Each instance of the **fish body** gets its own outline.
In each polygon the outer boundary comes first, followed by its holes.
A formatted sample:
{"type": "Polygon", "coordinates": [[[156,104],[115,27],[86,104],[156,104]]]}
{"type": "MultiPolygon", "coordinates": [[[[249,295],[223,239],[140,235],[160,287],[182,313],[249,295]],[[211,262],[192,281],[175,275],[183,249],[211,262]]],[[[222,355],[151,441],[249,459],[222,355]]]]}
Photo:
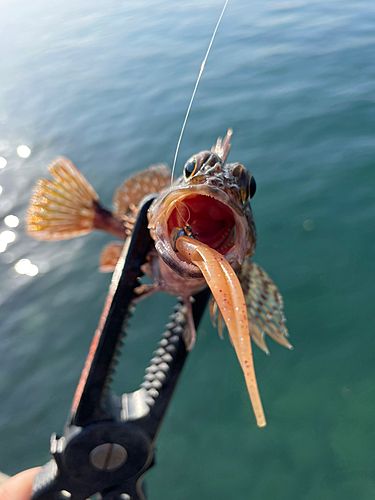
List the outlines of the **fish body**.
{"type": "MultiPolygon", "coordinates": [[[[210,287],[213,297],[210,308],[212,320],[218,322],[219,328],[225,322],[246,380],[258,425],[265,426],[265,419],[256,382],[251,349],[251,339],[268,354],[265,336],[267,335],[286,347],[291,349],[285,324],[282,298],[276,286],[265,272],[251,260],[256,246],[256,230],[250,202],[256,191],[255,177],[240,163],[227,163],[232,133],[229,129],[224,139],[219,138],[211,149],[195,154],[185,163],[182,176],[171,184],[169,168],[162,164],[154,165],[125,181],[115,193],[113,211],[108,210],[101,205],[97,193],[73,164],[68,159],[56,159],[49,168],[54,180],[41,179],[37,184],[27,213],[27,230],[31,236],[45,240],[59,240],[87,234],[95,229],[103,230],[123,240],[131,234],[140,202],[146,195],[155,194],[155,199],[148,212],[150,234],[154,241],[154,247],[149,254],[143,271],[154,281],[151,285],[141,285],[138,290],[139,298],[160,290],[182,297],[186,304],[188,327],[185,333],[186,346],[191,350],[196,337],[191,311],[191,297],[206,286],[210,287]]],[[[100,258],[101,271],[113,271],[124,245],[114,241],[105,247],[100,258]]]]}

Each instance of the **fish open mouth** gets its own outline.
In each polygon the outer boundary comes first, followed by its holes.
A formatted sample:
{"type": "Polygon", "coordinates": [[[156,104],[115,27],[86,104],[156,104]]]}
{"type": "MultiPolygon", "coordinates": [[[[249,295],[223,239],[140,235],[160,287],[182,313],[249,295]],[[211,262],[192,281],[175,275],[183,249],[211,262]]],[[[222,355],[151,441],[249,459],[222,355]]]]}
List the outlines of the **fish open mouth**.
{"type": "Polygon", "coordinates": [[[217,199],[210,196],[198,194],[193,194],[176,200],[175,204],[167,220],[168,234],[173,247],[177,230],[184,229],[187,234],[207,245],[224,255],[228,253],[236,243],[236,222],[232,209],[217,199]]]}
{"type": "Polygon", "coordinates": [[[186,260],[176,247],[176,242],[179,236],[183,235],[188,236],[206,245],[225,257],[235,270],[251,249],[253,244],[253,234],[243,209],[232,200],[230,195],[219,189],[211,188],[202,188],[202,186],[190,186],[189,189],[178,189],[168,193],[164,197],[157,200],[151,207],[149,213],[149,226],[152,237],[155,242],[155,248],[159,255],[166,264],[178,274],[183,277],[202,278],[202,274],[196,265],[186,260]]]}

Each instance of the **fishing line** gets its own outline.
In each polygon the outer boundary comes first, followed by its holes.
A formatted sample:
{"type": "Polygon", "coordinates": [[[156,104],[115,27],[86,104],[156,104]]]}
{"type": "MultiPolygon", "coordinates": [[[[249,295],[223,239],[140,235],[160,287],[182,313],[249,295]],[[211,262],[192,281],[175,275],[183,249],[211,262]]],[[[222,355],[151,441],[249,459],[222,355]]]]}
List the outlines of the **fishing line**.
{"type": "Polygon", "coordinates": [[[204,70],[206,62],[208,58],[214,40],[224,14],[228,4],[229,0],[226,0],[223,7],[220,15],[217,22],[210,40],[206,53],[202,62],[200,68],[196,82],[193,91],[185,116],[181,130],[178,140],[176,148],[172,167],[171,178],[171,185],[173,182],[175,168],[182,138],[190,112],[200,80],[204,70]]]}
{"type": "Polygon", "coordinates": [[[189,207],[183,202],[180,202],[180,203],[187,213],[187,218],[181,213],[179,209],[178,204],[175,205],[176,210],[180,217],[184,222],[184,226],[188,225],[189,224],[191,215],[189,207]]]}

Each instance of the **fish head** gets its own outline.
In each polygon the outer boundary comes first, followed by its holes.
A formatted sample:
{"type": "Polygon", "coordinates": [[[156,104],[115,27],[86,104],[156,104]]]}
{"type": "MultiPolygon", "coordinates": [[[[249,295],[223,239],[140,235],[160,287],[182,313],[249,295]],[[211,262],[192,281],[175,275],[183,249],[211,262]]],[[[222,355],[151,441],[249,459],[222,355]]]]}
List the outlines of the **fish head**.
{"type": "Polygon", "coordinates": [[[202,151],[190,157],[184,165],[183,174],[175,183],[161,193],[149,209],[149,227],[151,235],[155,242],[155,248],[162,260],[181,276],[190,277],[202,277],[201,272],[195,265],[185,260],[176,249],[176,240],[181,233],[204,243],[223,255],[235,270],[241,265],[245,257],[254,252],[256,240],[255,226],[249,201],[255,193],[256,185],[253,175],[240,163],[226,163],[222,156],[213,151],[202,151]]]}

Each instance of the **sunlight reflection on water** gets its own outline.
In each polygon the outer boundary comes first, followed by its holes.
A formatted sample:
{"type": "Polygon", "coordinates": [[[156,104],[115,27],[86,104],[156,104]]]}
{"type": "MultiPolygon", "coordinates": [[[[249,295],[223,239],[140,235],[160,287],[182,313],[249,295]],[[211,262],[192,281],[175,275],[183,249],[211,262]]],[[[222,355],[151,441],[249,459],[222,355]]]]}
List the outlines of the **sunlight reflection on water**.
{"type": "Polygon", "coordinates": [[[25,275],[33,277],[37,275],[39,273],[39,269],[37,265],[33,264],[29,259],[21,259],[15,264],[14,268],[16,272],[22,275],[25,275]]]}
{"type": "Polygon", "coordinates": [[[31,148],[28,146],[24,144],[17,146],[17,153],[19,157],[24,159],[28,158],[31,154],[31,148]]]}
{"type": "Polygon", "coordinates": [[[4,222],[8,227],[12,228],[16,228],[19,224],[19,219],[17,216],[10,214],[4,218],[4,222]]]}
{"type": "Polygon", "coordinates": [[[2,241],[6,243],[7,244],[12,243],[15,241],[16,237],[16,233],[13,231],[9,230],[5,230],[0,233],[0,241],[2,241]]]}

